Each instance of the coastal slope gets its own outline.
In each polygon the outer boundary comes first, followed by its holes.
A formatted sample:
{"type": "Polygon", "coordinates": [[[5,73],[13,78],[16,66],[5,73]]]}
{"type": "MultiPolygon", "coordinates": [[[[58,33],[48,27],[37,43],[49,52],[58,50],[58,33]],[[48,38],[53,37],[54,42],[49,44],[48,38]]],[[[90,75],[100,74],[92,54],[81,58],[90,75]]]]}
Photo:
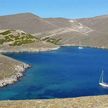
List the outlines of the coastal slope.
{"type": "Polygon", "coordinates": [[[25,70],[26,69],[30,66],[29,65],[25,63],[21,62],[11,58],[0,54],[0,87],[7,86],[5,85],[11,84],[17,81],[19,77],[20,78],[22,75],[23,77],[23,73],[25,70]]]}
{"type": "Polygon", "coordinates": [[[72,98],[62,99],[58,99],[42,100],[27,100],[11,101],[0,101],[0,108],[108,108],[108,96],[94,96],[90,97],[86,97],[72,98]]]}
{"type": "Polygon", "coordinates": [[[54,41],[50,41],[48,42],[44,40],[42,40],[36,36],[33,35],[29,33],[27,33],[21,30],[17,30],[7,29],[5,30],[0,30],[0,51],[1,53],[6,52],[37,52],[42,51],[55,50],[59,48],[59,44],[58,46],[56,41],[55,39],[56,44],[55,42],[54,44],[54,41]]]}

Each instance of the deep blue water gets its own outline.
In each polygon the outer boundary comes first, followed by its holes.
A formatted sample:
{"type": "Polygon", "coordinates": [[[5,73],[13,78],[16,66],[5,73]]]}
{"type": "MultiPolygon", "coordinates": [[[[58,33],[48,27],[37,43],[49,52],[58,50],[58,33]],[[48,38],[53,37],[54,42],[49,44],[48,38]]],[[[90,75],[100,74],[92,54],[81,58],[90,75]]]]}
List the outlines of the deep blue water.
{"type": "Polygon", "coordinates": [[[54,51],[37,53],[10,53],[6,54],[6,55],[16,59],[27,63],[32,65],[32,68],[28,69],[25,73],[23,77],[16,83],[3,88],[0,88],[0,100],[6,100],[11,99],[9,100],[26,99],[38,99],[57,98],[62,98],[73,97],[86,96],[97,95],[108,94],[108,89],[100,87],[98,83],[102,68],[103,68],[105,72],[105,76],[104,78],[107,83],[108,81],[108,50],[97,49],[89,48],[85,48],[80,50],[76,47],[63,47],[58,50],[54,51]]]}

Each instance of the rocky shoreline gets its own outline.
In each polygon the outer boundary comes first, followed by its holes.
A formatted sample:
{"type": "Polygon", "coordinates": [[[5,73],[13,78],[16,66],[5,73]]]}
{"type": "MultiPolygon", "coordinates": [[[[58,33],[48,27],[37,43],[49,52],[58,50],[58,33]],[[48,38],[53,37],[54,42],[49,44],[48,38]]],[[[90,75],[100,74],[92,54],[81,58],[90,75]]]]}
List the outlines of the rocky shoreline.
{"type": "Polygon", "coordinates": [[[104,49],[108,49],[108,47],[102,46],[96,46],[84,45],[79,45],[75,44],[77,45],[71,44],[66,44],[61,46],[66,47],[80,47],[89,48],[93,48],[104,49]]]}
{"type": "MultiPolygon", "coordinates": [[[[5,78],[1,80],[0,81],[0,87],[2,87],[6,86],[10,84],[12,84],[18,81],[20,77],[22,77],[26,69],[30,68],[32,66],[28,65],[30,64],[22,63],[22,65],[16,65],[15,67],[15,71],[16,71],[15,75],[13,75],[9,77],[5,78]]],[[[5,50],[0,49],[1,56],[3,53],[16,53],[31,52],[38,52],[49,51],[56,50],[60,48],[58,45],[57,47],[49,48],[44,48],[36,49],[38,48],[33,49],[35,48],[28,49],[14,50],[9,50],[11,49],[5,50]]],[[[14,59],[9,58],[11,57],[3,56],[8,59],[12,60],[14,59]]]]}
{"type": "MultiPolygon", "coordinates": [[[[7,85],[15,83],[17,81],[18,81],[19,78],[23,76],[23,71],[24,73],[26,69],[30,67],[31,66],[25,63],[24,62],[22,66],[18,66],[18,64],[15,69],[17,71],[18,71],[16,74],[11,76],[12,77],[2,79],[1,81],[0,79],[0,87],[3,87],[7,85]]],[[[39,52],[50,51],[57,50],[62,47],[69,46],[77,46],[75,45],[70,44],[67,44],[63,45],[51,48],[41,48],[37,49],[39,48],[33,49],[35,48],[28,49],[14,50],[9,50],[11,49],[7,50],[2,50],[1,48],[0,52],[1,54],[4,53],[16,53],[31,52],[39,52]]],[[[100,47],[96,47],[88,46],[80,45],[78,46],[85,47],[93,48],[97,48],[108,49],[106,48],[100,47]]]]}
{"type": "Polygon", "coordinates": [[[2,79],[1,81],[0,79],[0,87],[3,87],[8,85],[11,84],[16,83],[14,82],[18,81],[19,78],[23,76],[23,72],[26,72],[24,71],[30,67],[30,65],[23,63],[23,65],[22,66],[16,65],[15,70],[19,71],[14,75],[10,76],[12,77],[2,79]]]}
{"type": "Polygon", "coordinates": [[[56,46],[58,47],[50,48],[41,48],[37,49],[39,48],[34,49],[36,48],[24,49],[18,49],[20,50],[13,49],[15,50],[11,49],[13,50],[7,49],[8,50],[4,49],[0,49],[0,53],[15,53],[28,52],[38,52],[51,51],[56,50],[60,48],[60,46],[56,46]]]}

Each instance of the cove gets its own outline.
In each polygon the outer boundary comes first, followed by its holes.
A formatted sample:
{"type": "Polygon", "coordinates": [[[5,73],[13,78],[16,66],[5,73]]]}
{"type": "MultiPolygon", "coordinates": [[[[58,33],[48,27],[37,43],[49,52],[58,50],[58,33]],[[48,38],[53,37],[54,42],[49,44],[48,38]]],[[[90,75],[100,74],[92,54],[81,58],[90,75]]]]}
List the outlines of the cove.
{"type": "Polygon", "coordinates": [[[10,53],[4,54],[8,56],[32,65],[32,67],[25,72],[23,77],[16,83],[12,85],[8,85],[7,87],[1,88],[0,89],[0,100],[14,100],[33,99],[41,99],[62,98],[68,98],[73,97],[86,96],[101,95],[108,94],[108,89],[100,87],[98,83],[102,68],[104,69],[104,76],[105,82],[108,82],[108,50],[99,49],[91,48],[78,49],[78,47],[63,47],[59,49],[60,50],[46,52],[32,53],[10,53]]]}

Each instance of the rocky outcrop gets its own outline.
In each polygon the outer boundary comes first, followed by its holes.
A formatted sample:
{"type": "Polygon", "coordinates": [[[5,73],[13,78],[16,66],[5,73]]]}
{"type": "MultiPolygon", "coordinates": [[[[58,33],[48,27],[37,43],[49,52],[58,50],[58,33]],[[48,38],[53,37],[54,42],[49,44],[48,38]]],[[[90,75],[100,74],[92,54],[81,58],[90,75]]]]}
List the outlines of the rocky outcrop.
{"type": "Polygon", "coordinates": [[[9,84],[13,84],[15,82],[21,77],[23,76],[23,72],[28,68],[31,66],[27,64],[23,64],[22,66],[18,65],[15,66],[15,70],[17,71],[16,74],[11,76],[12,77],[2,79],[1,81],[0,79],[0,87],[3,87],[9,84]]]}

